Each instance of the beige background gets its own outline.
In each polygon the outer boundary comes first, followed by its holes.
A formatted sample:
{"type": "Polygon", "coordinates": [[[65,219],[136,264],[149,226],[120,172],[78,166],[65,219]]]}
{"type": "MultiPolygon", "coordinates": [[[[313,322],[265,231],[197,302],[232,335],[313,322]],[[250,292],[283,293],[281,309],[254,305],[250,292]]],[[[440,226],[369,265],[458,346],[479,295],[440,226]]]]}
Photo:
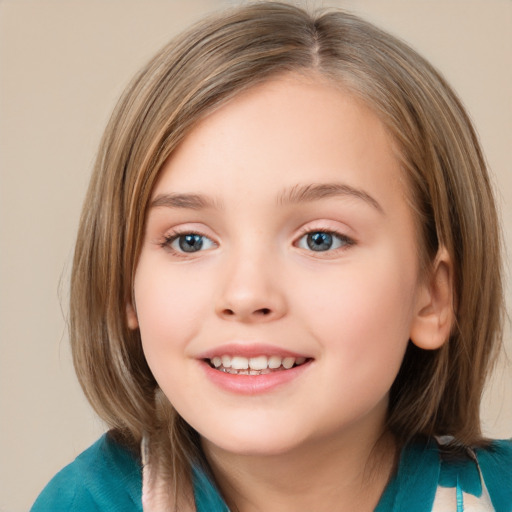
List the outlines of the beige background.
{"type": "MultiPolygon", "coordinates": [[[[0,2],[0,317],[0,511],[26,511],[40,490],[53,474],[93,441],[104,429],[89,408],[74,377],[65,327],[69,271],[78,216],[99,137],[117,96],[133,73],[176,32],[205,12],[234,2],[221,1],[93,0],[30,1],[16,0],[0,2]]],[[[499,190],[508,246],[512,246],[512,179],[510,149],[512,141],[512,0],[373,0],[317,2],[309,0],[308,5],[345,5],[408,41],[438,66],[459,92],[474,119],[499,190]]],[[[502,365],[484,402],[484,427],[489,435],[499,437],[512,436],[512,369],[502,365]]],[[[508,352],[512,354],[511,339],[507,334],[508,352]]]]}

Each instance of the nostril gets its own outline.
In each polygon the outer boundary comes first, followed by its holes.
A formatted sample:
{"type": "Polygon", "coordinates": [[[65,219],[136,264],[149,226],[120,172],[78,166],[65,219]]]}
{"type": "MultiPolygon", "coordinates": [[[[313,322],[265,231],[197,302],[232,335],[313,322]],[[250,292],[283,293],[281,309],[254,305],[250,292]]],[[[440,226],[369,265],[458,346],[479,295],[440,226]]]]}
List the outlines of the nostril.
{"type": "Polygon", "coordinates": [[[255,317],[266,317],[271,315],[273,310],[270,308],[260,308],[252,310],[250,308],[246,310],[242,309],[244,308],[237,309],[226,308],[221,310],[220,314],[226,318],[229,317],[238,317],[243,318],[247,317],[248,318],[252,316],[255,317]]]}

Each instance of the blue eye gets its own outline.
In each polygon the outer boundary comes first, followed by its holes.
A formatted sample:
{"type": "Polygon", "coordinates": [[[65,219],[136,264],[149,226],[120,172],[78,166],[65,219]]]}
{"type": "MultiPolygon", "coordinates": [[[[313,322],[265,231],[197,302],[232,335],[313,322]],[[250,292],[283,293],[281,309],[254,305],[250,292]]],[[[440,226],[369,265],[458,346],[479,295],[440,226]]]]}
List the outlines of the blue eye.
{"type": "Polygon", "coordinates": [[[210,249],[216,245],[212,240],[205,236],[195,233],[185,233],[181,234],[173,234],[166,238],[164,245],[172,249],[173,251],[181,253],[192,253],[204,250],[210,249]]]}
{"type": "Polygon", "coordinates": [[[317,252],[323,252],[337,249],[348,245],[352,245],[353,241],[347,237],[342,235],[327,231],[312,231],[307,233],[299,239],[298,246],[303,249],[308,249],[317,252]]]}

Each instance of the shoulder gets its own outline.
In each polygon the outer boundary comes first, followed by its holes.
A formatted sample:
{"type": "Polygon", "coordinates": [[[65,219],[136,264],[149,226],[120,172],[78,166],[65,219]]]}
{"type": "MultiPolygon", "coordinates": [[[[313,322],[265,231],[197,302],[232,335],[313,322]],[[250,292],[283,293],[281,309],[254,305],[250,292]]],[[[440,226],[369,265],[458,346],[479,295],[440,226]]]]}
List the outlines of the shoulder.
{"type": "Polygon", "coordinates": [[[493,441],[484,448],[469,450],[461,447],[456,449],[452,439],[447,443],[444,439],[432,439],[415,440],[405,446],[402,451],[397,471],[384,492],[376,512],[406,511],[427,512],[445,510],[460,510],[466,512],[487,511],[494,510],[498,512],[512,512],[512,441],[493,441]]]}
{"type": "Polygon", "coordinates": [[[466,456],[441,456],[442,461],[439,481],[440,487],[438,495],[447,494],[446,489],[455,488],[457,497],[464,505],[463,509],[468,511],[493,510],[497,512],[512,512],[512,441],[492,441],[484,447],[466,450],[466,456]]]}
{"type": "Polygon", "coordinates": [[[482,470],[483,471],[489,470],[492,471],[500,467],[506,466],[510,475],[512,471],[511,465],[512,461],[512,439],[508,440],[498,440],[492,441],[489,445],[484,448],[480,448],[474,449],[482,470]]]}
{"type": "Polygon", "coordinates": [[[141,491],[142,481],[140,464],[134,455],[127,449],[113,439],[109,434],[105,434],[99,440],[77,457],[74,461],[59,472],[43,490],[32,507],[31,512],[90,511],[116,511],[137,510],[142,511],[141,498],[141,491]]]}
{"type": "Polygon", "coordinates": [[[512,512],[512,440],[507,440],[493,441],[488,447],[474,450],[475,452],[482,478],[489,493],[494,509],[499,512],[512,512]]]}

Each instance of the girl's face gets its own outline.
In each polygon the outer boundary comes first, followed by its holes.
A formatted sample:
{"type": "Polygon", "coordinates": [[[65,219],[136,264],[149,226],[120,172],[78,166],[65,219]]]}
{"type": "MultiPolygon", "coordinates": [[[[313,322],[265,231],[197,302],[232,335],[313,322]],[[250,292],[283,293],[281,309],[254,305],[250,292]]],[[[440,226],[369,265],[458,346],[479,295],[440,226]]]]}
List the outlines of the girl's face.
{"type": "Polygon", "coordinates": [[[278,454],[326,440],[348,439],[350,434],[378,436],[384,425],[389,391],[397,373],[418,314],[423,287],[419,274],[418,250],[412,213],[405,199],[406,188],[392,142],[382,123],[361,101],[323,81],[289,76],[268,82],[242,94],[197,125],[165,165],[153,193],[134,287],[135,305],[127,309],[130,327],[139,327],[146,359],[159,385],[181,416],[211,445],[238,454],[278,454]]]}

